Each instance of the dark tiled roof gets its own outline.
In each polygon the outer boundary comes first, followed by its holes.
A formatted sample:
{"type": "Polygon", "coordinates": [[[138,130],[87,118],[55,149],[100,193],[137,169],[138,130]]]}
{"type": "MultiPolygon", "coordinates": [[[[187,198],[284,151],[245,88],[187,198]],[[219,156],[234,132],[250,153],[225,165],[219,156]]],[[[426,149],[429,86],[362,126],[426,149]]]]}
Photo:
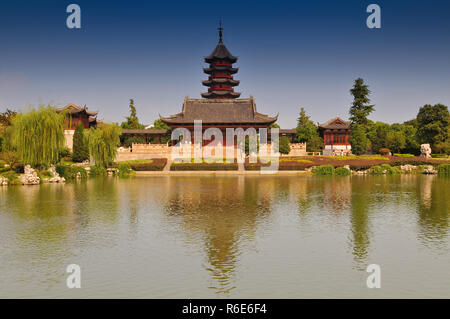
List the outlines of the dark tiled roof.
{"type": "Polygon", "coordinates": [[[343,120],[339,117],[336,117],[322,124],[319,124],[319,128],[326,129],[350,129],[350,122],[345,121],[343,120]]]}
{"type": "Polygon", "coordinates": [[[96,116],[98,113],[98,111],[89,111],[87,107],[86,106],[82,107],[74,104],[75,103],[70,103],[64,107],[55,109],[58,112],[66,111],[70,114],[76,114],[85,111],[87,115],[92,116],[96,116]]]}
{"type": "Polygon", "coordinates": [[[191,99],[186,97],[183,106],[182,112],[168,117],[161,117],[162,121],[168,124],[183,124],[192,123],[196,120],[202,120],[203,123],[217,124],[226,123],[237,123],[270,124],[276,121],[278,116],[273,117],[257,112],[255,103],[253,98],[245,99],[191,99]]]}
{"type": "Polygon", "coordinates": [[[281,134],[296,134],[296,129],[280,129],[279,132],[281,134]]]}
{"type": "Polygon", "coordinates": [[[209,56],[205,57],[205,61],[208,63],[212,62],[213,60],[220,59],[226,59],[233,63],[237,61],[237,57],[233,56],[222,42],[219,42],[219,43],[213,51],[209,56]]]}
{"type": "Polygon", "coordinates": [[[135,134],[150,135],[154,135],[165,134],[169,131],[165,129],[122,129],[122,134],[135,134]]]}
{"type": "Polygon", "coordinates": [[[229,72],[230,74],[234,74],[238,72],[239,68],[235,68],[226,66],[214,66],[207,68],[203,68],[204,73],[209,74],[211,74],[216,71],[217,72],[229,72]]]}

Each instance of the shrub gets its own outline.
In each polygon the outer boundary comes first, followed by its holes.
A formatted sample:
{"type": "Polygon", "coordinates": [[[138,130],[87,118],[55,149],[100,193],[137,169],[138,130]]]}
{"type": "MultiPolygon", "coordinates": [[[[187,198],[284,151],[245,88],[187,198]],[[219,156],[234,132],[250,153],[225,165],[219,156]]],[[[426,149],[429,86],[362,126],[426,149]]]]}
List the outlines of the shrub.
{"type": "Polygon", "coordinates": [[[335,175],[338,176],[349,176],[351,174],[350,170],[344,167],[337,167],[335,170],[335,175]]]}
{"type": "Polygon", "coordinates": [[[9,167],[1,167],[0,169],[0,173],[2,173],[6,172],[11,171],[11,168],[9,167]]]}
{"type": "Polygon", "coordinates": [[[95,165],[90,167],[89,175],[92,176],[107,176],[107,171],[105,167],[99,165],[95,165]]]}
{"type": "Polygon", "coordinates": [[[62,159],[62,158],[71,157],[72,155],[72,154],[69,148],[68,147],[64,147],[61,151],[60,149],[59,156],[59,158],[62,159]]]}
{"type": "Polygon", "coordinates": [[[5,161],[0,159],[0,168],[4,167],[6,164],[6,162],[5,161]]]}
{"type": "Polygon", "coordinates": [[[63,177],[67,180],[72,180],[77,178],[78,173],[80,173],[82,179],[86,179],[87,178],[87,174],[86,170],[82,167],[65,165],[57,165],[55,168],[56,172],[62,177],[63,177]]]}
{"type": "Polygon", "coordinates": [[[120,177],[124,177],[132,175],[133,171],[134,172],[131,168],[129,164],[125,163],[119,163],[118,168],[118,174],[120,177]]]}
{"type": "Polygon", "coordinates": [[[450,164],[441,164],[440,166],[439,164],[438,170],[438,174],[441,176],[450,176],[450,164]]]}
{"type": "Polygon", "coordinates": [[[165,158],[159,158],[155,159],[139,160],[134,160],[115,163],[111,166],[114,167],[119,167],[119,165],[124,164],[128,164],[132,170],[137,171],[159,171],[163,170],[163,169],[167,163],[167,159],[165,158]]]}
{"type": "Polygon", "coordinates": [[[10,185],[11,184],[19,184],[20,182],[18,176],[15,172],[11,171],[9,171],[1,174],[1,176],[7,178],[10,185]]]}
{"type": "Polygon", "coordinates": [[[286,136],[281,136],[279,139],[279,152],[282,154],[289,154],[291,149],[290,144],[289,138],[286,136]]]}
{"type": "Polygon", "coordinates": [[[384,174],[384,170],[385,171],[380,165],[375,165],[370,168],[370,173],[376,175],[380,175],[384,174]]]}
{"type": "Polygon", "coordinates": [[[313,174],[319,176],[327,176],[334,175],[334,167],[331,165],[321,165],[319,166],[314,168],[313,170],[313,174]]]}
{"type": "Polygon", "coordinates": [[[379,165],[371,166],[370,173],[375,175],[388,174],[392,175],[395,174],[399,174],[400,172],[397,168],[393,167],[392,167],[388,164],[383,164],[379,165]]]}
{"type": "Polygon", "coordinates": [[[390,149],[386,148],[380,148],[379,151],[380,154],[383,155],[390,155],[391,153],[390,149]]]}

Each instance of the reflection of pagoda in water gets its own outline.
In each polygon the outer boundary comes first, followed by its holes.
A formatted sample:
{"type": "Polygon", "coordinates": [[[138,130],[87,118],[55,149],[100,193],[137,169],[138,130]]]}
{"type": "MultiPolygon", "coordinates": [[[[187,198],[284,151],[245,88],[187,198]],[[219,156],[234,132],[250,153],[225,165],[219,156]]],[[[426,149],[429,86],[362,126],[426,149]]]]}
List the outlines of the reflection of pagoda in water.
{"type": "Polygon", "coordinates": [[[217,182],[215,180],[198,178],[201,189],[191,190],[184,185],[174,184],[170,186],[178,189],[173,191],[166,207],[166,211],[171,215],[175,215],[181,219],[183,228],[187,230],[188,236],[192,235],[197,241],[200,237],[207,256],[208,265],[207,269],[218,285],[210,287],[220,293],[227,293],[234,288],[233,278],[243,247],[255,239],[259,222],[265,219],[270,212],[271,199],[273,195],[273,181],[268,184],[263,182],[236,177],[240,180],[236,184],[236,178],[225,179],[218,185],[212,187],[208,184],[217,182]]]}

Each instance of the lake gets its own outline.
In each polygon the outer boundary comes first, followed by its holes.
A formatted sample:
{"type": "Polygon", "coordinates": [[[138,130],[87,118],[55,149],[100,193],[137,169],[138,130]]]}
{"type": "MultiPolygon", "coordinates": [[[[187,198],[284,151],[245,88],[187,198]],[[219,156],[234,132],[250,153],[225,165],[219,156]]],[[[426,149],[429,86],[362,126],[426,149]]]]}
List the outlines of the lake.
{"type": "Polygon", "coordinates": [[[83,182],[29,186],[0,187],[0,298],[314,298],[359,298],[430,298],[450,298],[450,179],[434,176],[401,175],[397,176],[312,177],[263,175],[259,176],[164,176],[93,179],[83,182]],[[69,289],[66,285],[66,268],[70,263],[81,266],[81,289],[69,289]],[[368,264],[378,264],[381,268],[381,289],[369,289],[366,284],[368,264]]]}

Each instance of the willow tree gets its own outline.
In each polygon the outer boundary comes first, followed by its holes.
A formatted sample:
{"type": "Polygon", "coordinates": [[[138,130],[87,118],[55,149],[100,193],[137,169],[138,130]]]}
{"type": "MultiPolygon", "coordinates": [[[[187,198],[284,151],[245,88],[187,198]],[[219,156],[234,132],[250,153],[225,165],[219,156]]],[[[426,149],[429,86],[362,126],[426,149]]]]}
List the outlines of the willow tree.
{"type": "Polygon", "coordinates": [[[92,128],[89,130],[88,137],[89,153],[92,157],[95,162],[95,164],[104,167],[106,167],[111,164],[114,160],[117,154],[117,149],[120,145],[120,141],[121,129],[117,124],[104,124],[97,128],[92,128]]]}
{"type": "Polygon", "coordinates": [[[65,115],[62,113],[58,114],[53,107],[49,107],[40,106],[38,110],[34,109],[27,113],[21,113],[16,115],[12,121],[12,143],[24,163],[34,166],[38,165],[48,165],[57,163],[59,160],[59,153],[64,148],[65,142],[64,131],[65,115]]]}

